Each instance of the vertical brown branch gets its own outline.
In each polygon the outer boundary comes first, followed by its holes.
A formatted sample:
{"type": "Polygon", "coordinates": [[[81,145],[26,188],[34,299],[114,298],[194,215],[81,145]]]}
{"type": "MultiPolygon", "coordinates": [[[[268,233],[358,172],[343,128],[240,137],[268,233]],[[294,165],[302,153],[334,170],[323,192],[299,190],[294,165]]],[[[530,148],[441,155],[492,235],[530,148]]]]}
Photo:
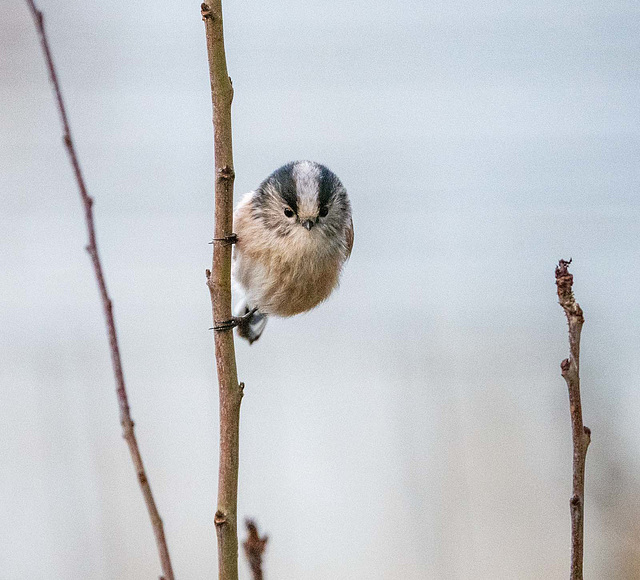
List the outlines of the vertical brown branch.
{"type": "Polygon", "coordinates": [[[54,91],[64,133],[63,138],[74,172],[83,205],[89,242],[86,248],[91,258],[95,275],[99,288],[108,334],[117,395],[124,438],[127,442],[152,525],[159,554],[164,580],[173,580],[174,578],[162,522],[153,497],[134,432],[134,423],[131,417],[126,390],[113,313],[113,306],[107,290],[97,246],[92,207],[94,201],[88,194],[74,146],[67,115],[45,30],[43,13],[37,9],[33,0],[26,0],[33,17],[45,58],[51,83],[54,91]]]}
{"type": "MultiPolygon", "coordinates": [[[[211,296],[214,326],[231,319],[231,248],[233,217],[233,188],[235,175],[233,165],[231,119],[231,105],[233,97],[233,90],[227,70],[223,32],[221,0],[210,0],[200,6],[205,27],[212,99],[214,135],[215,173],[215,218],[212,271],[207,271],[207,282],[211,296]]],[[[220,449],[218,491],[218,502],[215,520],[218,545],[219,580],[238,580],[237,498],[239,447],[239,419],[243,385],[238,383],[233,333],[230,328],[224,329],[218,328],[215,332],[215,354],[219,387],[220,427],[220,449]]]]}
{"type": "Polygon", "coordinates": [[[565,312],[569,327],[570,357],[561,362],[561,371],[568,387],[572,430],[573,452],[573,471],[572,494],[570,501],[571,525],[571,561],[570,580],[583,580],[584,492],[586,455],[590,440],[590,430],[583,425],[580,390],[579,365],[581,331],[584,320],[582,309],[576,301],[572,291],[573,277],[567,270],[571,261],[560,260],[555,272],[559,302],[565,312]]]}
{"type": "Polygon", "coordinates": [[[252,520],[246,520],[245,524],[248,532],[247,538],[243,544],[244,551],[252,572],[253,580],[263,580],[262,565],[262,556],[265,550],[266,545],[268,541],[268,536],[260,537],[256,523],[252,520]]]}

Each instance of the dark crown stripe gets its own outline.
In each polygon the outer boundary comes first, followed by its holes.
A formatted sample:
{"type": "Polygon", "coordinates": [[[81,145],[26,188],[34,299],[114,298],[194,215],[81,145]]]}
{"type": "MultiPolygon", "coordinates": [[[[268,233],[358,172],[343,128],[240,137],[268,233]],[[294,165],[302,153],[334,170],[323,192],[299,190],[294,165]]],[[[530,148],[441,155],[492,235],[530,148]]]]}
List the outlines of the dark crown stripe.
{"type": "Polygon", "coordinates": [[[290,206],[293,211],[297,213],[297,201],[296,184],[292,173],[294,162],[285,165],[276,170],[261,184],[260,189],[264,190],[267,186],[271,186],[283,200],[290,206]]]}
{"type": "Polygon", "coordinates": [[[320,207],[327,205],[334,194],[343,188],[342,184],[335,174],[326,167],[320,164],[319,188],[318,197],[319,208],[320,207]]]}

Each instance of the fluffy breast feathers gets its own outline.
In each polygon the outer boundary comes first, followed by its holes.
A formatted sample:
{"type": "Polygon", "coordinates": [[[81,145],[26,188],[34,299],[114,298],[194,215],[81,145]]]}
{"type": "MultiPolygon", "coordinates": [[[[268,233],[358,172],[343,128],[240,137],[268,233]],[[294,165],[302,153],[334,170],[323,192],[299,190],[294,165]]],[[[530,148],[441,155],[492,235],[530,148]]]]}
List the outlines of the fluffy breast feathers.
{"type": "Polygon", "coordinates": [[[234,213],[234,232],[239,236],[234,249],[233,270],[234,282],[242,287],[248,305],[258,308],[262,313],[283,316],[291,316],[313,308],[326,299],[337,285],[343,264],[349,258],[353,244],[353,224],[350,219],[344,231],[328,240],[318,228],[309,232],[303,228],[297,228],[284,237],[265,225],[263,221],[255,218],[252,203],[254,192],[249,192],[239,203],[234,213]]]}

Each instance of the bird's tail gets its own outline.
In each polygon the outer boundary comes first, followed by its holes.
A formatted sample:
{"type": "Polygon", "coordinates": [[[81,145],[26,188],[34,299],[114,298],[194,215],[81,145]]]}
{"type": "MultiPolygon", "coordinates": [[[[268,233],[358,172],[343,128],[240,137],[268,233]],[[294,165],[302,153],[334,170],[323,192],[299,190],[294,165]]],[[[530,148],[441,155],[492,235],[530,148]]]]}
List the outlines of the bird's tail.
{"type": "Polygon", "coordinates": [[[267,323],[267,315],[257,310],[252,309],[245,303],[240,305],[235,316],[246,317],[237,327],[237,335],[247,340],[250,344],[259,339],[267,323]]]}

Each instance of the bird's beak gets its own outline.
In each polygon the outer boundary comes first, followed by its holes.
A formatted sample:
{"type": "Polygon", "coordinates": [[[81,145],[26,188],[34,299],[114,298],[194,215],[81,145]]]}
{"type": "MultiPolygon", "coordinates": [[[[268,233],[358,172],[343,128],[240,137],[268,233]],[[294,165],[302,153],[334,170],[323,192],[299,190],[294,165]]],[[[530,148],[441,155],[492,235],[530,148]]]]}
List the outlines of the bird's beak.
{"type": "Polygon", "coordinates": [[[302,222],[302,224],[309,232],[314,225],[315,225],[313,221],[309,219],[306,220],[302,222]]]}

